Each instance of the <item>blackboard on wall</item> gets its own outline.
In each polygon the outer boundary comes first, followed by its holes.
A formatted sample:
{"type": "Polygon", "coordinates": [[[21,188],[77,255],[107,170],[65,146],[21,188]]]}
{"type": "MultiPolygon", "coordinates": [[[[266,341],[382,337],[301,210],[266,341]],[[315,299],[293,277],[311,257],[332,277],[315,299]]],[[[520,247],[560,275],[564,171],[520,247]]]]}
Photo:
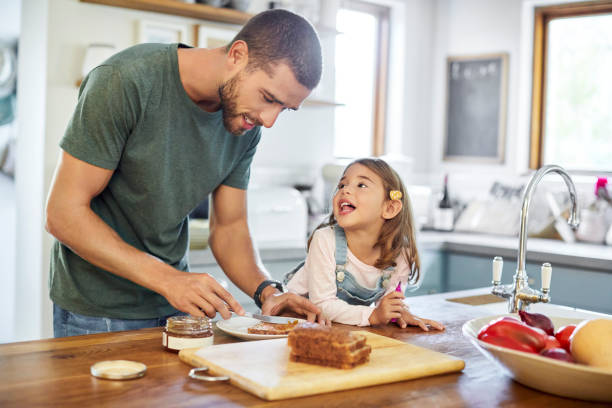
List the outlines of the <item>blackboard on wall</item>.
{"type": "Polygon", "coordinates": [[[447,66],[446,128],[443,159],[449,161],[461,161],[503,163],[504,159],[504,154],[506,119],[507,75],[508,55],[504,53],[478,56],[462,57],[447,57],[447,66]]]}

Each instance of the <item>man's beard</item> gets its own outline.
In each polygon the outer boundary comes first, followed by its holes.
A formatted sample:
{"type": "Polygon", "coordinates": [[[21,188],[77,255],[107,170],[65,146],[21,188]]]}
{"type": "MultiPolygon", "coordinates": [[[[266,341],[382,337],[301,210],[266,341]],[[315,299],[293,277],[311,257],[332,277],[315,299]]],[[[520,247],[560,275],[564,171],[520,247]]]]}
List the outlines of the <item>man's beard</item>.
{"type": "Polygon", "coordinates": [[[220,105],[222,112],[224,127],[231,133],[236,136],[242,135],[246,130],[239,126],[238,128],[232,127],[232,120],[238,117],[243,117],[237,110],[237,105],[236,101],[237,97],[237,86],[239,82],[239,78],[240,74],[237,74],[219,87],[218,92],[220,100],[220,105]]]}

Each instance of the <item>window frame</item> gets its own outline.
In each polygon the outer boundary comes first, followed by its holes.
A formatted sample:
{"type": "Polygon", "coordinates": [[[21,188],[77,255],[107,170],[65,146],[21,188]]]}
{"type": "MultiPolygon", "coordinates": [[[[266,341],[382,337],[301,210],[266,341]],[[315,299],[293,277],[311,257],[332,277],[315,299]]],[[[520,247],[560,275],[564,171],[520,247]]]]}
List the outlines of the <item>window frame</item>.
{"type": "Polygon", "coordinates": [[[612,0],[602,0],[598,1],[590,1],[579,3],[571,3],[537,7],[534,10],[533,52],[531,114],[530,136],[529,169],[539,169],[543,163],[543,144],[545,135],[543,134],[545,117],[544,116],[544,109],[546,105],[546,80],[548,29],[548,23],[554,19],[612,13],[612,0]]]}

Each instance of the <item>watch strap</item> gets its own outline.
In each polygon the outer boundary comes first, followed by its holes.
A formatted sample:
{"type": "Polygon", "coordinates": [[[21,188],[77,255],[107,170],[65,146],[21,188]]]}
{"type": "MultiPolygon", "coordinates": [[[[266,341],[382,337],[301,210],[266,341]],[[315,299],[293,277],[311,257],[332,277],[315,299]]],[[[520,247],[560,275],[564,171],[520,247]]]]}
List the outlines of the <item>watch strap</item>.
{"type": "Polygon", "coordinates": [[[254,301],[257,307],[261,309],[262,305],[261,299],[261,295],[264,289],[269,286],[273,286],[281,292],[283,292],[284,291],[281,282],[274,280],[264,280],[264,281],[260,283],[255,292],[253,296],[254,301]]]}

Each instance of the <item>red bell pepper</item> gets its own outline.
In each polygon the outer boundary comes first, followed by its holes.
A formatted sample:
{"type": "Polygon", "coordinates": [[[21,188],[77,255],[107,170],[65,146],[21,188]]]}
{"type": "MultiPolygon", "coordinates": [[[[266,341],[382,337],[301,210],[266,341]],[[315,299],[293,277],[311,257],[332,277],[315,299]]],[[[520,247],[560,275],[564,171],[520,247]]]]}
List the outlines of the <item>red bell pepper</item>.
{"type": "Polygon", "coordinates": [[[560,328],[555,334],[556,339],[558,340],[562,348],[569,352],[570,350],[570,338],[576,328],[576,324],[570,324],[560,328]]]}
{"type": "Polygon", "coordinates": [[[542,352],[543,351],[549,349],[562,348],[562,347],[559,341],[553,336],[551,336],[549,335],[546,343],[544,347],[540,352],[541,354],[542,352]]]}
{"type": "Polygon", "coordinates": [[[521,342],[511,337],[484,334],[479,340],[495,345],[512,349],[525,352],[537,354],[537,352],[534,348],[527,344],[521,342]]]}
{"type": "Polygon", "coordinates": [[[544,348],[548,339],[548,335],[541,329],[529,326],[517,320],[500,318],[483,327],[478,334],[478,339],[482,340],[483,335],[487,335],[511,338],[517,342],[527,345],[536,352],[538,352],[544,348]]]}

